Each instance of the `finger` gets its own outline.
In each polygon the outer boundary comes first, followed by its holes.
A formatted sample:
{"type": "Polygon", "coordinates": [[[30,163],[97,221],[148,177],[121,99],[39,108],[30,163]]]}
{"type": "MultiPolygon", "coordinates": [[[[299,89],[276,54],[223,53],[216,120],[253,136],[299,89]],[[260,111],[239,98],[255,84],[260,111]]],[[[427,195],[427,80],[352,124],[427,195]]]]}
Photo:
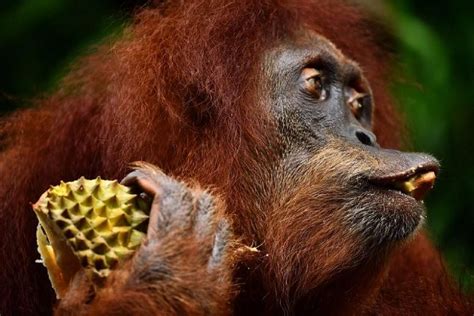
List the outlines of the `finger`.
{"type": "Polygon", "coordinates": [[[213,196],[207,192],[203,192],[197,195],[196,204],[195,225],[194,229],[196,234],[203,240],[210,236],[214,232],[216,223],[214,219],[215,217],[216,209],[215,202],[213,196]]]}
{"type": "Polygon", "coordinates": [[[131,164],[132,169],[133,169],[140,172],[144,175],[145,175],[149,178],[158,181],[156,182],[160,182],[173,179],[164,173],[161,169],[154,165],[141,161],[138,162],[135,162],[131,164]]]}
{"type": "Polygon", "coordinates": [[[157,178],[155,179],[167,178],[166,174],[163,173],[160,168],[152,164],[141,161],[137,161],[130,164],[130,167],[134,170],[126,176],[121,182],[122,184],[127,185],[132,184],[140,177],[146,176],[152,179],[157,178]]]}
{"type": "Polygon", "coordinates": [[[192,225],[193,201],[193,195],[190,189],[181,183],[173,180],[163,183],[162,192],[162,196],[159,202],[160,210],[157,224],[158,230],[165,232],[176,230],[181,231],[190,229],[192,225]]]}
{"type": "Polygon", "coordinates": [[[121,184],[132,187],[136,187],[147,194],[153,197],[157,195],[161,192],[161,186],[159,182],[151,176],[145,173],[140,170],[135,170],[126,176],[121,182],[121,184]]]}
{"type": "Polygon", "coordinates": [[[149,238],[161,238],[170,231],[177,230],[188,230],[192,225],[193,199],[192,191],[184,184],[176,180],[161,173],[155,173],[151,174],[146,171],[136,170],[126,177],[126,183],[133,184],[138,187],[153,198],[152,206],[150,212],[148,231],[149,238]]]}
{"type": "Polygon", "coordinates": [[[122,179],[120,183],[123,185],[128,186],[133,186],[137,182],[138,178],[142,176],[142,173],[139,171],[135,170],[131,172],[122,179]]]}
{"type": "Polygon", "coordinates": [[[154,241],[158,239],[159,213],[160,215],[160,204],[158,203],[152,203],[151,209],[150,210],[149,221],[147,229],[147,239],[150,241],[154,241]]]}
{"type": "Polygon", "coordinates": [[[217,225],[217,231],[215,235],[213,244],[211,257],[208,263],[208,268],[210,271],[215,269],[215,268],[220,266],[223,261],[225,260],[229,245],[230,245],[230,241],[232,234],[229,223],[225,219],[221,219],[217,225]]]}
{"type": "Polygon", "coordinates": [[[153,198],[147,234],[150,240],[162,238],[171,231],[190,231],[193,223],[194,199],[193,192],[184,184],[166,175],[159,169],[152,165],[140,163],[135,165],[135,170],[125,177],[122,181],[123,184],[137,187],[153,198]]]}
{"type": "Polygon", "coordinates": [[[176,182],[169,182],[162,187],[162,191],[154,198],[150,212],[150,215],[147,234],[149,241],[157,241],[164,238],[167,234],[172,233],[186,234],[191,231],[192,223],[193,201],[192,193],[183,185],[176,182]]]}

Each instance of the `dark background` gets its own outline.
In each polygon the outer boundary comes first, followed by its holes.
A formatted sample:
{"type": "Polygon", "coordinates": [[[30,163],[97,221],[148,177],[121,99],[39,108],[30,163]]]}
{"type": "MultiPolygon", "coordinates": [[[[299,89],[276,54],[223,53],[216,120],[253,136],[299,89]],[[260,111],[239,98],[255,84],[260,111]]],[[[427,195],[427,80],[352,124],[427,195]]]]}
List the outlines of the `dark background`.
{"type": "MultiPolygon", "coordinates": [[[[443,169],[435,189],[426,202],[428,206],[428,227],[433,239],[444,254],[451,270],[465,289],[474,290],[474,160],[470,153],[474,148],[474,1],[466,0],[437,1],[419,0],[392,0],[390,4],[383,4],[377,0],[364,0],[366,4],[391,23],[398,42],[398,74],[403,73],[404,80],[394,83],[393,90],[398,97],[410,132],[410,139],[406,149],[432,153],[441,160],[443,169]]],[[[87,52],[102,39],[111,34],[119,32],[130,15],[131,10],[145,1],[103,0],[97,1],[49,0],[1,0],[0,5],[0,112],[7,113],[14,109],[28,105],[30,98],[54,89],[58,81],[67,71],[72,61],[87,52]]]]}

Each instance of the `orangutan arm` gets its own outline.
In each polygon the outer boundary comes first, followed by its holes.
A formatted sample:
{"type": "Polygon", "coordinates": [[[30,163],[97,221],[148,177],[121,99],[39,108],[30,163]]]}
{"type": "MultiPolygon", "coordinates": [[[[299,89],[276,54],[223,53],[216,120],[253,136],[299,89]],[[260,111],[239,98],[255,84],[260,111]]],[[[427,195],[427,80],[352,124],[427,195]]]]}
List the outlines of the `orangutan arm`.
{"type": "Polygon", "coordinates": [[[87,278],[82,274],[76,275],[67,295],[59,304],[55,314],[63,315],[228,315],[233,290],[231,280],[235,246],[228,221],[224,217],[222,204],[208,193],[199,189],[190,189],[183,184],[165,175],[155,167],[146,164],[127,176],[123,181],[129,185],[136,185],[154,198],[150,215],[147,238],[131,260],[110,275],[104,288],[94,294],[87,278]]]}

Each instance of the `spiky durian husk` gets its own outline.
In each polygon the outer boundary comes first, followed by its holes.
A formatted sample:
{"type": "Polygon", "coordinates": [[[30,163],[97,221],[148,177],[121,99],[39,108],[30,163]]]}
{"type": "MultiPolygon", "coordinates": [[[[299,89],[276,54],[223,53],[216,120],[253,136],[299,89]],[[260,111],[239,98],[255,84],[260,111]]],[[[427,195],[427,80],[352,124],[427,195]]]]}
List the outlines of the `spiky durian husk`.
{"type": "Polygon", "coordinates": [[[58,296],[63,292],[69,281],[80,267],[85,268],[91,275],[93,281],[99,283],[106,278],[112,268],[120,261],[130,256],[140,244],[146,230],[149,207],[145,201],[131,192],[130,188],[122,185],[115,181],[103,180],[99,178],[92,180],[81,179],[51,187],[40,198],[33,208],[40,221],[37,234],[39,250],[58,296]]]}

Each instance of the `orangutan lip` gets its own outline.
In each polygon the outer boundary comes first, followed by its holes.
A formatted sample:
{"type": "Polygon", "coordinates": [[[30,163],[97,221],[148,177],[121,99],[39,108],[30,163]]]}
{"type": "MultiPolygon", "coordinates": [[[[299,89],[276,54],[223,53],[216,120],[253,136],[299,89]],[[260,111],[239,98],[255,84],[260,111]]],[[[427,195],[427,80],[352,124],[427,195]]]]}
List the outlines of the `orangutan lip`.
{"type": "Polygon", "coordinates": [[[417,174],[421,174],[430,172],[434,172],[437,177],[439,170],[439,164],[435,162],[428,162],[423,164],[422,164],[404,171],[390,174],[382,176],[378,176],[370,177],[369,180],[371,183],[381,185],[389,185],[394,183],[403,182],[408,180],[417,174]]]}
{"type": "Polygon", "coordinates": [[[406,195],[410,196],[418,201],[422,201],[427,194],[433,187],[436,177],[439,172],[439,165],[435,162],[428,162],[413,168],[411,168],[402,172],[392,174],[380,177],[372,177],[369,181],[379,187],[383,187],[390,190],[398,191],[406,195]]]}

